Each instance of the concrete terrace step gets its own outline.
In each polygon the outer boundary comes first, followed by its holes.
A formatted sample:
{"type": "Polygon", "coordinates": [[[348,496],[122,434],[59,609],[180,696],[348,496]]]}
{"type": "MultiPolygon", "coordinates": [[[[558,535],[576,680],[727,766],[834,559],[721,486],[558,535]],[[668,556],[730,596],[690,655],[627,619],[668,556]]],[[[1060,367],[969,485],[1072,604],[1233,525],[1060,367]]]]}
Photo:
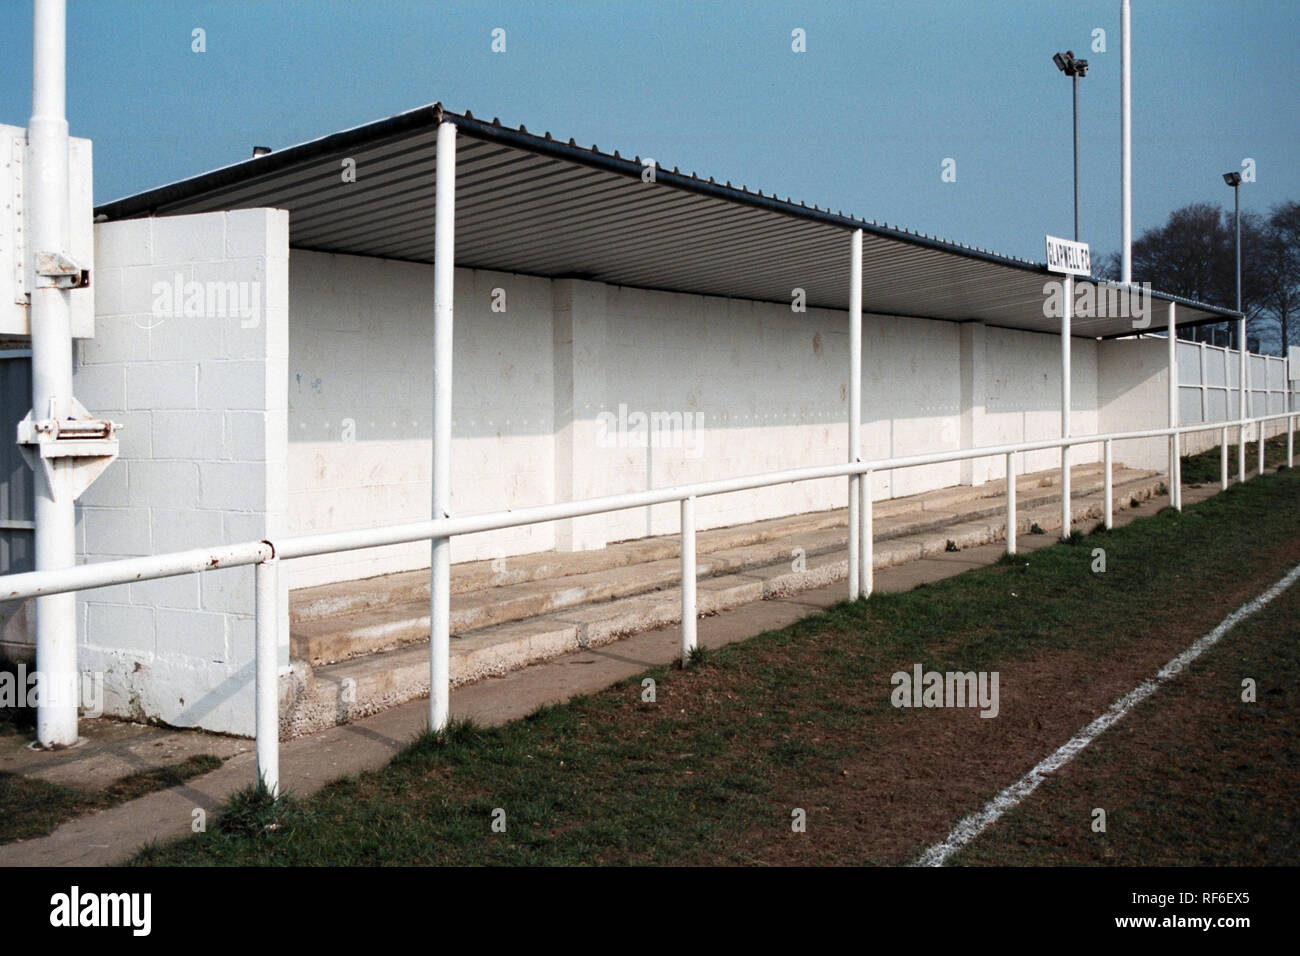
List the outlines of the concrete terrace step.
{"type": "MultiPolygon", "coordinates": [[[[679,580],[679,539],[674,535],[615,545],[624,552],[595,570],[541,578],[538,569],[552,567],[569,557],[581,557],[585,567],[599,551],[570,555],[537,555],[517,572],[518,583],[485,584],[474,590],[453,590],[450,623],[453,634],[529,618],[572,607],[611,601],[674,586],[679,580]],[[638,563],[625,563],[635,553],[643,557],[638,563]]],[[[392,584],[382,578],[314,590],[303,614],[297,592],[291,606],[291,657],[314,664],[329,663],[427,640],[429,632],[428,573],[418,572],[392,584]],[[323,607],[346,607],[344,613],[324,614],[323,607]]],[[[697,574],[700,579],[789,562],[797,547],[807,558],[847,548],[846,510],[840,509],[703,532],[697,536],[697,574]]],[[[1002,482],[975,489],[951,489],[880,503],[874,526],[877,541],[932,531],[960,522],[1002,515],[1002,482]]],[[[1017,491],[1021,510],[1052,500],[1051,484],[1032,474],[1017,491]]],[[[1073,475],[1078,495],[1100,491],[1100,470],[1083,467],[1073,475]]],[[[1141,477],[1139,473],[1119,468],[1115,477],[1120,481],[1141,477]]]]}
{"type": "MultiPolygon", "coordinates": [[[[590,602],[454,633],[451,648],[452,685],[469,683],[580,649],[609,644],[627,635],[680,622],[680,593],[675,574],[654,590],[633,593],[594,603],[590,602]]],[[[428,694],[428,623],[426,607],[419,640],[320,666],[295,659],[291,684],[283,687],[282,732],[288,737],[356,719],[428,694]]],[[[838,545],[818,554],[807,548],[806,568],[794,570],[786,549],[778,561],[728,568],[701,579],[696,589],[699,614],[706,615],[759,600],[782,597],[847,579],[847,560],[842,533],[838,545]]],[[[941,527],[876,539],[873,565],[879,569],[946,552],[949,540],[962,549],[1004,539],[1001,507],[993,515],[963,515],[941,527]]],[[[1048,532],[1060,532],[1060,502],[1031,492],[1035,486],[1026,481],[1018,486],[1018,534],[1027,534],[1034,524],[1048,532]]],[[[1155,474],[1129,471],[1121,477],[1118,468],[1113,491],[1116,511],[1152,497],[1164,481],[1155,474]]],[[[1101,517],[1102,505],[1095,494],[1089,500],[1085,476],[1076,471],[1071,477],[1079,493],[1073,497],[1072,521],[1077,524],[1101,517]]],[[[400,614],[394,609],[386,624],[394,625],[400,614]]],[[[779,551],[787,543],[768,541],[779,551]]]]}
{"type": "MultiPolygon", "coordinates": [[[[679,538],[674,534],[613,543],[600,550],[567,553],[547,552],[509,557],[505,570],[497,570],[492,559],[456,564],[451,568],[451,593],[455,595],[491,587],[554,579],[679,557],[679,538]]],[[[403,603],[429,600],[429,577],[427,569],[386,575],[365,580],[296,589],[291,596],[291,622],[295,624],[403,603]]],[[[697,554],[704,554],[847,525],[846,508],[756,521],[742,525],[697,532],[697,554]]],[[[878,536],[887,528],[889,519],[906,513],[960,508],[964,504],[1003,497],[1005,482],[999,479],[977,487],[962,486],[876,502],[874,508],[878,536]]],[[[1022,500],[1036,488],[1051,488],[1059,483],[1058,471],[1019,475],[1017,489],[1022,500]]],[[[1100,464],[1077,465],[1071,472],[1076,492],[1101,486],[1100,464]]],[[[1143,474],[1117,465],[1114,475],[1116,482],[1143,474]]]]}

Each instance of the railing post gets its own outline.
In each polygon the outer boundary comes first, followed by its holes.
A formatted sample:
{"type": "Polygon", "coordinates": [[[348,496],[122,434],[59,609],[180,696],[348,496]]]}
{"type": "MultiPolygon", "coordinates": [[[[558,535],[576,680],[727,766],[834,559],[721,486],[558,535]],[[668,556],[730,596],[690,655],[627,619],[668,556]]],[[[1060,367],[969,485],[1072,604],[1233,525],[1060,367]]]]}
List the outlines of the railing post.
{"type": "MultiPolygon", "coordinates": [[[[851,464],[861,459],[861,392],[863,231],[855,228],[850,235],[849,370],[848,413],[848,460],[851,464]]],[[[861,522],[862,476],[854,474],[848,478],[848,558],[849,600],[857,600],[862,590],[861,543],[861,522]]]]}
{"type": "Polygon", "coordinates": [[[1176,433],[1172,436],[1173,462],[1173,473],[1171,477],[1172,484],[1171,493],[1173,506],[1178,511],[1182,511],[1181,476],[1181,433],[1176,433]]]}
{"type": "Polygon", "coordinates": [[[1104,497],[1104,506],[1103,515],[1105,528],[1109,530],[1113,527],[1113,445],[1112,440],[1108,439],[1104,442],[1103,456],[1104,460],[1103,493],[1104,497]]]}
{"type": "Polygon", "coordinates": [[[860,556],[861,552],[860,529],[860,519],[861,479],[859,475],[851,475],[848,480],[848,583],[850,600],[856,600],[860,592],[860,556]]]}
{"type": "Polygon", "coordinates": [[[278,558],[272,557],[255,565],[255,702],[256,776],[273,798],[279,797],[279,685],[278,681],[279,623],[278,558]]]}
{"type": "MultiPolygon", "coordinates": [[[[1168,361],[1168,426],[1175,429],[1179,424],[1180,371],[1177,358],[1176,304],[1171,301],[1168,305],[1167,347],[1168,361]]],[[[1169,437],[1168,447],[1169,453],[1169,497],[1171,506],[1176,510],[1181,510],[1180,434],[1174,431],[1169,437]]]]}
{"type": "Polygon", "coordinates": [[[1239,408],[1239,429],[1238,466],[1239,482],[1244,483],[1247,478],[1246,452],[1247,434],[1247,421],[1249,405],[1248,379],[1249,375],[1246,333],[1246,321],[1244,316],[1238,320],[1239,408]]]}
{"type": "Polygon", "coordinates": [[[1288,416],[1286,420],[1287,434],[1287,466],[1289,469],[1294,467],[1293,461],[1294,457],[1294,416],[1288,416]]]}
{"type": "Polygon", "coordinates": [[[1258,474],[1262,476],[1265,472],[1266,433],[1265,422],[1261,420],[1258,424],[1258,474]]]}
{"type": "Polygon", "coordinates": [[[681,618],[681,646],[683,667],[687,664],[691,653],[697,646],[697,619],[695,497],[690,496],[680,500],[681,618]]]}
{"type": "Polygon", "coordinates": [[[1006,457],[1006,551],[1008,555],[1016,555],[1017,520],[1016,484],[1015,465],[1015,452],[1007,452],[1006,457]]]}
{"type": "Polygon", "coordinates": [[[1228,441],[1229,429],[1225,425],[1221,430],[1221,490],[1226,490],[1229,485],[1229,460],[1228,441]]]}
{"type": "Polygon", "coordinates": [[[860,492],[859,512],[861,524],[859,536],[861,548],[860,573],[860,595],[865,598],[870,597],[874,586],[874,553],[873,506],[871,490],[872,480],[872,473],[869,469],[862,476],[859,484],[860,492]]]}

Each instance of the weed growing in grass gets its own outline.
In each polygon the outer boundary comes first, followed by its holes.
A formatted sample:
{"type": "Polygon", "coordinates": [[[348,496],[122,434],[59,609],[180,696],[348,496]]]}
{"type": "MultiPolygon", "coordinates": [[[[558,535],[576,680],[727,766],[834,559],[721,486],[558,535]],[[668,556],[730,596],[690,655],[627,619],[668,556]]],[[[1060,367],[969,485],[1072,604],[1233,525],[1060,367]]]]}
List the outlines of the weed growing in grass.
{"type": "Polygon", "coordinates": [[[712,658],[711,652],[703,646],[698,645],[690,649],[687,658],[687,667],[694,668],[702,667],[710,662],[712,658]]]}
{"type": "Polygon", "coordinates": [[[1033,522],[1029,530],[1029,534],[1042,535],[1046,533],[1044,529],[1036,522],[1033,522]]]}
{"type": "Polygon", "coordinates": [[[960,551],[960,549],[952,539],[947,539],[946,544],[945,551],[951,553],[960,551]]]}
{"type": "Polygon", "coordinates": [[[281,801],[291,801],[287,794],[277,801],[260,779],[256,784],[250,785],[231,795],[218,814],[216,825],[221,835],[236,838],[256,838],[267,832],[279,829],[282,814],[287,805],[281,807],[281,801]]]}

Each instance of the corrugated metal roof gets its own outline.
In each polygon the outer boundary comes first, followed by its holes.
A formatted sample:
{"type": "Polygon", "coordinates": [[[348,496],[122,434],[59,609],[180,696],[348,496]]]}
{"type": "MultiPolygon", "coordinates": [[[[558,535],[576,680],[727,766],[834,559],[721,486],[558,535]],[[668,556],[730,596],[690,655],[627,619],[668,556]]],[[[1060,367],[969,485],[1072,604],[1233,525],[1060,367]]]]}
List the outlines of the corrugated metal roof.
{"type": "MultiPolygon", "coordinates": [[[[640,157],[629,158],[490,123],[433,104],[103,205],[96,215],[115,219],[269,206],[289,209],[291,247],[432,263],[436,128],[444,118],[457,125],[456,264],[540,276],[580,276],[619,285],[789,303],[795,288],[804,289],[808,306],[848,309],[849,229],[864,230],[864,311],[1057,332],[1060,320],[1044,315],[1044,283],[1055,277],[1040,263],[1000,255],[660,167],[652,184],[643,182],[640,157]],[[356,161],[356,182],[343,182],[343,160],[356,161]]],[[[1231,319],[1236,313],[1156,292],[1158,301],[1177,301],[1180,326],[1231,319]]],[[[1075,317],[1073,328],[1081,336],[1115,336],[1134,332],[1130,318],[1075,317]]],[[[1165,326],[1163,307],[1150,326],[1165,326]]]]}

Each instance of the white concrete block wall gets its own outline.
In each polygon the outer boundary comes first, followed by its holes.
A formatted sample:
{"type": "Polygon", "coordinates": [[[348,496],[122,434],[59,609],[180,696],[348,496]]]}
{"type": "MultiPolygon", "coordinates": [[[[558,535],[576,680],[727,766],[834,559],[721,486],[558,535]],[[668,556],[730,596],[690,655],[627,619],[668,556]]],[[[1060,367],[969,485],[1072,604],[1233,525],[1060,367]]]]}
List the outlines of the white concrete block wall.
{"type": "MultiPolygon", "coordinates": [[[[459,269],[456,275],[456,359],[454,377],[453,510],[460,515],[843,460],[847,457],[847,322],[843,312],[816,309],[794,315],[787,306],[459,269]],[[637,426],[636,415],[668,415],[687,427],[658,445],[652,429],[637,426]],[[505,290],[506,313],[491,310],[495,289],[505,290]]],[[[290,532],[305,533],[422,520],[429,514],[431,268],[424,266],[295,250],[290,268],[293,310],[289,387],[290,532]]],[[[1060,428],[1059,338],[1051,335],[867,314],[864,320],[863,455],[875,458],[1057,436],[1060,428]]],[[[452,546],[455,561],[558,548],[600,547],[611,541],[677,531],[677,508],[668,506],[461,539],[452,546]]],[[[705,500],[697,508],[701,528],[844,506],[845,482],[831,479],[705,500]]],[[[427,566],[428,546],[416,545],[294,562],[292,584],[298,587],[427,566]]],[[[879,499],[1002,475],[1001,459],[984,463],[939,465],[875,476],[872,493],[879,499]]],[[[1099,431],[1098,342],[1077,337],[1073,342],[1073,431],[1099,431]]],[[[1051,450],[1027,456],[1023,471],[1055,468],[1059,457],[1051,450]]],[[[1100,460],[1100,448],[1078,449],[1075,462],[1100,460]]]]}
{"type": "MultiPolygon", "coordinates": [[[[1162,338],[1145,338],[1103,341],[1098,344],[1099,363],[1098,398],[1100,409],[1100,432],[1136,431],[1168,427],[1168,342],[1162,338]]],[[[1114,447],[1114,461],[1136,468],[1167,472],[1169,465],[1168,441],[1164,437],[1119,442],[1114,447]]]]}
{"type": "MultiPolygon", "coordinates": [[[[289,269],[292,310],[288,388],[289,532],[301,534],[428,520],[431,506],[432,328],[433,272],[430,266],[294,250],[289,269]]],[[[460,515],[553,501],[554,492],[552,381],[552,294],[549,280],[460,268],[455,273],[453,400],[452,510],[460,515]],[[492,309],[496,290],[504,290],[504,313],[492,309]]],[[[287,567],[292,587],[428,567],[429,544],[414,544],[295,561],[287,567]]],[[[451,551],[456,562],[553,548],[554,526],[543,525],[454,539],[451,551]]]]}
{"type": "MultiPolygon", "coordinates": [[[[996,445],[1060,437],[1061,431],[1061,339],[1056,335],[992,328],[986,329],[986,381],[987,397],[981,445],[996,445]]],[[[1071,339],[1071,433],[1078,435],[1098,432],[1098,341],[1078,337],[1071,339]]],[[[1019,466],[1024,473],[1060,467],[1059,451],[1050,449],[1019,456],[1019,466]]],[[[1071,454],[1072,465],[1101,460],[1101,450],[1094,446],[1075,448],[1071,454]]],[[[1005,460],[992,463],[991,476],[1004,477],[1005,460]]]]}
{"type": "MultiPolygon", "coordinates": [[[[78,546],[86,562],[276,537],[287,529],[288,213],[263,209],[105,223],[96,226],[96,336],[76,343],[74,384],[78,397],[92,413],[121,422],[120,457],[83,496],[78,507],[78,546]]],[[[82,667],[105,673],[106,712],[241,734],[253,731],[253,602],[251,567],[84,592],[78,599],[82,667]]]]}

